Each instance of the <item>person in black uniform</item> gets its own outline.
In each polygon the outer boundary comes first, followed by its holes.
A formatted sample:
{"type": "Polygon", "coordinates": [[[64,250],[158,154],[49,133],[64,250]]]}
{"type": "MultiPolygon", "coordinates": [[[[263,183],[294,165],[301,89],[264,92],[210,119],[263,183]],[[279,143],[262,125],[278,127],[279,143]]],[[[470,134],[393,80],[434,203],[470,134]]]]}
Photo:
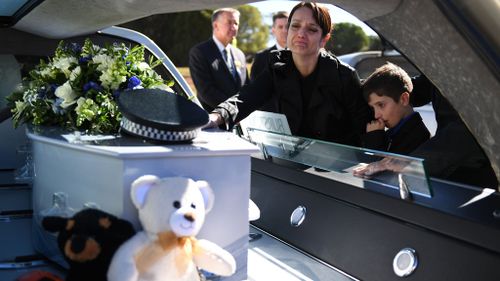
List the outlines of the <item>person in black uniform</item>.
{"type": "Polygon", "coordinates": [[[370,117],[369,107],[362,97],[360,80],[354,69],[342,63],[333,55],[327,52],[323,48],[329,39],[332,28],[331,18],[327,9],[313,2],[301,2],[292,9],[288,22],[287,50],[272,52],[268,64],[262,73],[254,81],[242,88],[240,92],[217,106],[210,116],[211,126],[225,125],[228,130],[235,124],[266,103],[270,101],[274,103],[278,112],[284,114],[287,118],[292,134],[311,138],[352,145],[359,145],[361,135],[370,117]]]}
{"type": "Polygon", "coordinates": [[[411,98],[411,101],[414,106],[421,106],[431,102],[434,110],[437,124],[436,134],[429,140],[425,142],[411,153],[410,156],[425,158],[425,163],[426,171],[430,176],[448,180],[483,187],[498,188],[498,180],[488,158],[475,138],[452,105],[433,84],[428,78],[422,75],[413,79],[414,93],[411,98]]]}
{"type": "Polygon", "coordinates": [[[414,111],[410,101],[410,97],[413,87],[411,79],[405,71],[398,66],[391,63],[387,63],[374,71],[363,83],[363,95],[369,105],[373,108],[375,120],[368,123],[366,127],[367,133],[362,136],[362,146],[367,148],[394,153],[403,154],[407,155],[430,138],[430,134],[419,113],[414,111]],[[384,130],[387,126],[388,130],[384,130]]]}

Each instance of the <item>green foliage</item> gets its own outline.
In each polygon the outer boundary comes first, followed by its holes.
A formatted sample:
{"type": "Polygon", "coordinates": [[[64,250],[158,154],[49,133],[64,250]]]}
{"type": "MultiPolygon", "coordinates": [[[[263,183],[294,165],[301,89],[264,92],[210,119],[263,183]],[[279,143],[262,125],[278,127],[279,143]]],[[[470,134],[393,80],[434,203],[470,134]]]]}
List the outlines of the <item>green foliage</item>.
{"type": "Polygon", "coordinates": [[[263,23],[263,20],[259,10],[252,6],[248,5],[244,5],[237,8],[240,12],[240,24],[237,39],[237,46],[247,55],[254,54],[259,51],[265,48],[269,37],[269,27],[263,23]]]}
{"type": "MultiPolygon", "coordinates": [[[[185,12],[155,15],[124,24],[121,26],[139,31],[152,39],[169,57],[176,66],[188,66],[188,53],[191,47],[205,40],[209,39],[212,35],[212,30],[211,17],[213,10],[204,10],[202,11],[185,12]]],[[[237,40],[237,45],[246,55],[255,53],[260,50],[265,48],[269,37],[269,28],[263,23],[261,14],[257,8],[249,5],[244,5],[237,8],[240,12],[240,25],[237,40]]]]}
{"type": "Polygon", "coordinates": [[[361,27],[351,23],[344,22],[336,24],[332,34],[332,38],[327,44],[326,49],[331,50],[336,55],[340,55],[367,50],[369,43],[369,39],[361,27]]]}
{"type": "Polygon", "coordinates": [[[369,36],[369,45],[368,49],[371,50],[382,50],[383,48],[383,46],[381,40],[378,36],[374,35],[376,36],[369,36]]]}
{"type": "Polygon", "coordinates": [[[186,66],[188,63],[188,53],[191,47],[202,41],[206,40],[211,37],[212,32],[211,21],[211,15],[212,11],[206,10],[204,11],[198,11],[155,15],[124,24],[122,26],[141,32],[150,38],[165,52],[175,65],[180,66],[186,66]]]}
{"type": "Polygon", "coordinates": [[[150,61],[151,65],[144,61],[144,46],[138,45],[130,48],[122,44],[107,45],[103,48],[93,44],[88,38],[82,46],[61,42],[55,51],[55,55],[47,62],[42,60],[28,75],[18,89],[7,98],[12,109],[14,122],[16,126],[20,123],[30,123],[34,125],[52,125],[92,133],[114,133],[118,132],[121,116],[115,98],[116,94],[125,89],[150,88],[155,88],[174,92],[166,85],[170,82],[165,81],[151,67],[157,65],[159,61],[150,61]]]}

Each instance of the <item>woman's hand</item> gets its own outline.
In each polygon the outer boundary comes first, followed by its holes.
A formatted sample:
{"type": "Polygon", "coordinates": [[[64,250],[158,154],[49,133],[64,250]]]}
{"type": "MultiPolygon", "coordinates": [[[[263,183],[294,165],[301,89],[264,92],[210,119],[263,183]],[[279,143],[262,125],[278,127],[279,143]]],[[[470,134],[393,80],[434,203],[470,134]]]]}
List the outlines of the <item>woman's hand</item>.
{"type": "Polygon", "coordinates": [[[367,123],[366,130],[367,133],[373,131],[378,130],[382,130],[386,127],[385,126],[384,122],[380,119],[375,119],[377,120],[372,120],[371,122],[367,123]]]}
{"type": "Polygon", "coordinates": [[[209,116],[209,122],[202,128],[214,128],[219,127],[222,123],[223,125],[224,121],[222,117],[219,113],[210,113],[209,116]]]}

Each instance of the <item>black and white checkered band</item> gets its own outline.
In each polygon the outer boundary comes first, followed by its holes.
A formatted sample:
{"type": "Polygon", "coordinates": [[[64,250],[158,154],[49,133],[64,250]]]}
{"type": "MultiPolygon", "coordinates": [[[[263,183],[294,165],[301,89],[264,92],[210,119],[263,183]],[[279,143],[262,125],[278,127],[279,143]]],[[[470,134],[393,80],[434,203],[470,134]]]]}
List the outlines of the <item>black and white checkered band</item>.
{"type": "Polygon", "coordinates": [[[187,131],[168,131],[154,128],[139,124],[131,121],[123,116],[122,117],[121,124],[121,128],[126,131],[135,135],[141,136],[152,139],[156,140],[178,142],[191,140],[195,138],[200,130],[200,129],[191,130],[187,131]]]}

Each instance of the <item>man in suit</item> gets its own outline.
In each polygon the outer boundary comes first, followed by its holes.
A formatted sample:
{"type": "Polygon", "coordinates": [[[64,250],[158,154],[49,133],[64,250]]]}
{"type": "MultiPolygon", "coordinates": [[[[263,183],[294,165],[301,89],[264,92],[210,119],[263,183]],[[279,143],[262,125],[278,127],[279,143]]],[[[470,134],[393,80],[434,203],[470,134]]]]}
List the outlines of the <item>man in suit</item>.
{"type": "Polygon", "coordinates": [[[274,50],[282,50],[286,48],[287,32],[288,12],[280,11],[273,15],[273,23],[271,31],[274,36],[276,40],[276,44],[259,52],[255,56],[254,61],[251,69],[250,76],[251,80],[255,80],[258,75],[262,72],[264,68],[267,64],[270,52],[274,50]]]}
{"type": "MultiPolygon", "coordinates": [[[[273,23],[271,31],[274,36],[276,40],[276,44],[259,52],[255,55],[250,74],[250,78],[252,81],[255,80],[260,73],[263,72],[264,68],[268,65],[269,55],[271,51],[276,50],[280,51],[286,48],[287,32],[287,24],[289,15],[288,12],[280,11],[273,15],[273,23]]],[[[259,110],[271,112],[278,112],[274,101],[270,101],[262,106],[259,110]]]]}
{"type": "Polygon", "coordinates": [[[212,17],[212,25],[213,31],[212,38],[197,45],[192,48],[189,53],[189,67],[192,79],[197,91],[197,96],[205,110],[211,112],[217,105],[238,92],[242,86],[247,83],[248,77],[244,52],[230,44],[237,35],[240,14],[238,10],[231,8],[222,8],[213,12],[212,17]]]}

